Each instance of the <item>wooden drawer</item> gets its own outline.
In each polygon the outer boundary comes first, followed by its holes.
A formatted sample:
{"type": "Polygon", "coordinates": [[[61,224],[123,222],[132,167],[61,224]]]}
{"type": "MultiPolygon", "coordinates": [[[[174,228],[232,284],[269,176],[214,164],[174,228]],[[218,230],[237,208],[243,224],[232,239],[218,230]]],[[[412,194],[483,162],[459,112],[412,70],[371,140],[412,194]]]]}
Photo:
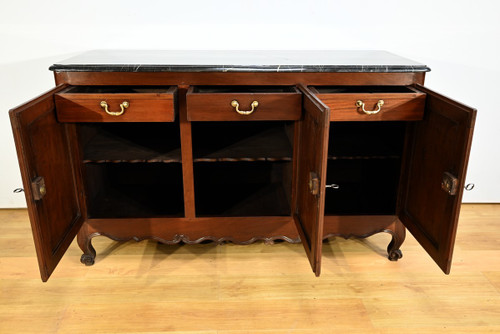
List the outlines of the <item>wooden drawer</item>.
{"type": "Polygon", "coordinates": [[[177,87],[141,87],[119,86],[71,86],[55,95],[55,100],[57,116],[59,122],[171,122],[175,120],[175,103],[177,87]]]}
{"type": "Polygon", "coordinates": [[[295,86],[191,86],[187,93],[187,115],[189,121],[241,121],[264,120],[298,120],[301,116],[301,94],[295,86]]]}
{"type": "Polygon", "coordinates": [[[412,87],[406,86],[318,86],[309,88],[315,95],[330,108],[330,121],[407,121],[420,120],[423,118],[426,94],[419,91],[412,87]]]}

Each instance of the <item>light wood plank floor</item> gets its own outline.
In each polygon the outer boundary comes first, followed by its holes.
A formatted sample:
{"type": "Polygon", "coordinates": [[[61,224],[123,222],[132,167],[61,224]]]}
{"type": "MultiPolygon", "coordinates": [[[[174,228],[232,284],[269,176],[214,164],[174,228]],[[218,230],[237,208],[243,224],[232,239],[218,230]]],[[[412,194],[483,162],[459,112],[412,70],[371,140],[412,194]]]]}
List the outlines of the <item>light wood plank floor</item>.
{"type": "Polygon", "coordinates": [[[165,246],[152,241],[117,243],[103,237],[93,239],[98,254],[94,267],[84,267],[79,261],[81,253],[75,241],[48,282],[43,284],[40,279],[26,210],[0,210],[0,333],[156,333],[171,332],[188,334],[299,333],[331,333],[335,332],[362,333],[500,333],[500,205],[463,205],[451,275],[445,276],[409,234],[402,248],[404,256],[399,262],[388,262],[384,251],[390,239],[388,235],[381,234],[362,240],[335,239],[325,245],[321,278],[314,277],[301,245],[282,243],[270,246],[259,243],[248,246],[216,245],[165,246]]]}

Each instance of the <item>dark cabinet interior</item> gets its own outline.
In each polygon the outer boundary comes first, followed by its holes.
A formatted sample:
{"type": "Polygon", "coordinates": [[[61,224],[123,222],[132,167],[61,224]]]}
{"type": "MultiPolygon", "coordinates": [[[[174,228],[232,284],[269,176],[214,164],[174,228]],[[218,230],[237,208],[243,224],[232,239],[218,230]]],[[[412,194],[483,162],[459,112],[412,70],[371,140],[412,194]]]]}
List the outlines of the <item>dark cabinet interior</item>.
{"type": "Polygon", "coordinates": [[[261,161],[249,162],[242,161],[238,162],[204,162],[196,163],[194,167],[195,197],[196,213],[200,216],[284,216],[290,216],[291,176],[291,162],[275,161],[261,161]]]}
{"type": "Polygon", "coordinates": [[[89,218],[122,218],[167,216],[180,217],[184,215],[184,207],[179,124],[175,123],[92,123],[78,126],[80,145],[83,155],[82,159],[89,218]]]}
{"type": "MultiPolygon", "coordinates": [[[[83,155],[82,159],[89,218],[179,217],[184,217],[183,183],[180,135],[178,122],[166,123],[90,123],[78,125],[79,140],[83,155]]],[[[198,216],[290,216],[290,210],[293,158],[293,122],[274,121],[270,122],[193,122],[192,131],[196,212],[198,216]]]]}
{"type": "Polygon", "coordinates": [[[179,128],[179,122],[165,123],[94,123],[78,124],[79,141],[83,154],[83,163],[136,163],[140,162],[149,163],[153,162],[172,163],[181,163],[181,148],[179,128]]]}
{"type": "Polygon", "coordinates": [[[193,122],[192,126],[195,198],[196,213],[200,216],[289,216],[291,195],[293,148],[293,123],[277,121],[271,122],[227,122],[193,122]]]}
{"type": "Polygon", "coordinates": [[[325,199],[325,215],[331,215],[394,215],[396,211],[397,196],[406,126],[406,122],[333,122],[330,126],[328,152],[326,190],[325,199]]]}
{"type": "Polygon", "coordinates": [[[336,86],[316,86],[312,89],[320,94],[330,93],[328,94],[351,93],[366,93],[370,94],[381,93],[410,93],[415,92],[414,88],[406,86],[372,86],[359,85],[351,86],[344,86],[338,85],[336,86]]]}
{"type": "Polygon", "coordinates": [[[192,122],[193,158],[194,162],[239,161],[292,161],[293,155],[293,122],[272,121],[248,122],[236,122],[226,121],[224,122],[192,122]]]}
{"type": "Polygon", "coordinates": [[[168,164],[162,163],[106,163],[102,164],[90,163],[83,166],[86,179],[86,190],[88,206],[88,218],[123,218],[146,217],[182,217],[184,213],[184,207],[181,164],[175,163],[168,164]]]}
{"type": "Polygon", "coordinates": [[[273,93],[292,93],[296,91],[295,86],[261,86],[251,85],[253,86],[245,85],[230,85],[228,86],[194,86],[192,90],[193,93],[242,93],[260,93],[264,94],[273,93]]]}

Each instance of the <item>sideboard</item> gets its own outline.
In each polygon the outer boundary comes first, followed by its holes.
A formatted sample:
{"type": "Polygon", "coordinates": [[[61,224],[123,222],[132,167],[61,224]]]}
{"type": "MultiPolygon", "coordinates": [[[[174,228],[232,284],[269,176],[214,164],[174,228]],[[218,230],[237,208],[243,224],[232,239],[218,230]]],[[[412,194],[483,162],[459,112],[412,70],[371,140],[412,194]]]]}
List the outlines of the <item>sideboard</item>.
{"type": "Polygon", "coordinates": [[[165,244],[208,242],[246,244],[261,241],[271,244],[275,241],[302,242],[314,274],[320,275],[323,240],[333,236],[365,238],[381,231],[393,236],[387,248],[389,260],[402,258],[401,248],[407,228],[443,271],[449,274],[476,111],[423,86],[428,66],[382,51],[117,51],[91,51],[52,65],[55,77],[55,88],[10,111],[10,115],[42,280],[48,279],[75,236],[82,251],[81,263],[92,265],[97,255],[90,240],[99,235],[119,241],[152,239],[165,244]]]}

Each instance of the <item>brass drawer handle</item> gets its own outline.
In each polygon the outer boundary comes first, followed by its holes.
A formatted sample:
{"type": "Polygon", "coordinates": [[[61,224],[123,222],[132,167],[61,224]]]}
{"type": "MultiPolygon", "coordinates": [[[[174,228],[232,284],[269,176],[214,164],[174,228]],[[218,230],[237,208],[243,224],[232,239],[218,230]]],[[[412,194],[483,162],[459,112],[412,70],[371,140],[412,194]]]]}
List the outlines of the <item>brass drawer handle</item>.
{"type": "Polygon", "coordinates": [[[231,102],[231,106],[235,108],[236,112],[241,115],[249,115],[253,113],[254,111],[259,105],[258,101],[253,101],[251,104],[252,109],[247,111],[245,111],[239,110],[239,103],[236,99],[231,102]]]}
{"type": "Polygon", "coordinates": [[[360,107],[364,113],[370,115],[379,113],[381,111],[381,107],[384,105],[384,101],[383,100],[379,100],[376,105],[377,105],[377,109],[375,110],[365,110],[365,104],[362,100],[358,100],[357,102],[356,100],[356,105],[359,109],[360,107]]]}
{"type": "Polygon", "coordinates": [[[120,104],[121,111],[117,112],[112,112],[108,110],[108,105],[106,101],[101,101],[100,104],[101,108],[103,108],[107,114],[111,115],[112,116],[119,116],[123,114],[125,110],[125,109],[129,107],[129,102],[125,101],[120,104]]]}

